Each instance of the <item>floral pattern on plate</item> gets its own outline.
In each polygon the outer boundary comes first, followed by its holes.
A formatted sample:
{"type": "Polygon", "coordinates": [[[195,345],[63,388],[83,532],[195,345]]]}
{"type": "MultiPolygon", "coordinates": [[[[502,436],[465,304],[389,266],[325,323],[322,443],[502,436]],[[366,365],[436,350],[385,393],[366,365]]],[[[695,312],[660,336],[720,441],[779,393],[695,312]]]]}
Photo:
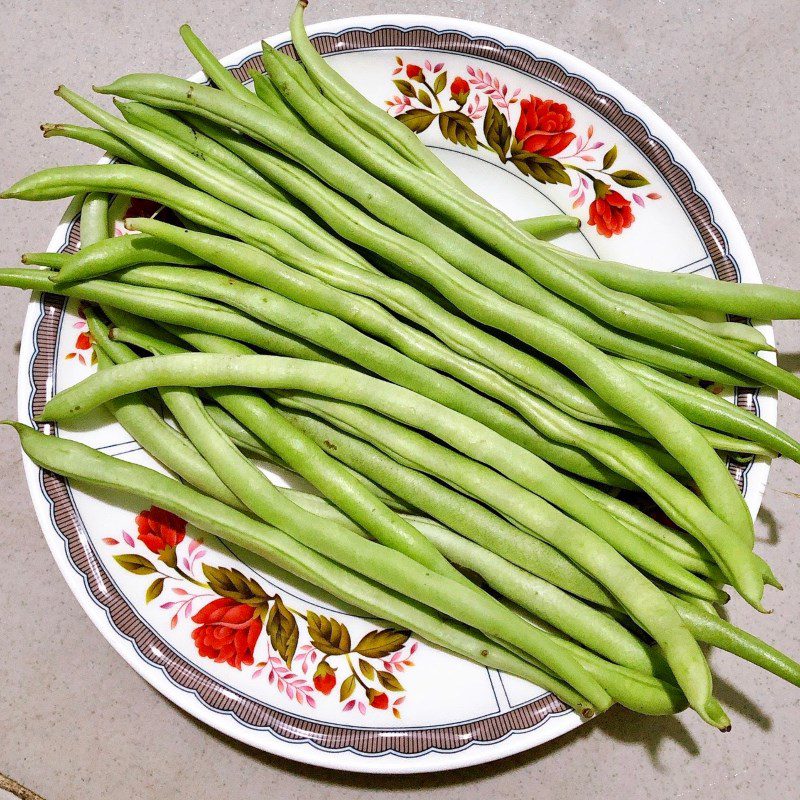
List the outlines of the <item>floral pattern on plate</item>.
{"type": "Polygon", "coordinates": [[[585,204],[588,193],[593,196],[588,208],[588,224],[596,227],[597,233],[607,238],[620,234],[636,221],[632,203],[642,207],[661,198],[659,192],[625,192],[649,186],[649,179],[634,170],[617,168],[618,149],[615,144],[600,152],[607,145],[596,138],[593,124],[580,134],[574,130],[576,122],[567,105],[533,95],[522,97],[520,87],[513,90],[488,71],[470,65],[466,67],[467,79],[459,75],[449,80],[445,62],[406,63],[398,54],[392,74],[397,93],[385,102],[390,113],[417,134],[424,132],[436,121],[443,138],[455,145],[492,152],[504,164],[510,164],[523,174],[542,184],[559,184],[569,187],[572,209],[577,210],[585,204]],[[512,108],[519,105],[516,124],[512,133],[512,108]],[[476,126],[482,122],[482,140],[476,126]]]}

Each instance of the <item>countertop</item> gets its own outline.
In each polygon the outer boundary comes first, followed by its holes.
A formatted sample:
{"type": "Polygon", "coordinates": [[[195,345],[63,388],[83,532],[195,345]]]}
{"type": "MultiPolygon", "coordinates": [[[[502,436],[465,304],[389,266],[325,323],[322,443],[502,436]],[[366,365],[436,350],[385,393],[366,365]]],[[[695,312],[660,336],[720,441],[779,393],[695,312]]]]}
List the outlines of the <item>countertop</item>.
{"type": "MultiPolygon", "coordinates": [[[[38,527],[24,481],[17,439],[10,431],[0,433],[3,467],[0,474],[2,578],[0,582],[0,770],[49,800],[184,797],[357,798],[375,796],[446,798],[571,798],[597,795],[634,800],[700,797],[739,798],[796,796],[800,767],[800,690],[726,654],[713,655],[721,702],[730,710],[734,729],[725,736],[703,725],[695,715],[650,720],[618,709],[550,744],[493,764],[422,777],[358,776],[300,765],[247,748],[212,731],[171,705],[123,663],[79,608],[55,566],[38,527]]],[[[800,5],[795,0],[719,2],[588,0],[535,3],[444,0],[436,6],[410,0],[394,7],[361,0],[312,3],[309,21],[385,11],[431,13],[473,19],[527,33],[574,54],[615,78],[656,110],[689,144],[722,188],[746,232],[765,280],[800,288],[800,227],[797,223],[800,171],[797,166],[800,120],[800,5]]],[[[73,118],[51,92],[61,81],[80,91],[127,72],[158,70],[184,76],[196,68],[176,33],[179,24],[188,20],[219,55],[286,28],[292,3],[192,2],[124,3],[112,0],[1,2],[0,112],[3,143],[0,153],[0,183],[5,184],[48,165],[86,162],[86,146],[60,139],[45,142],[38,134],[39,123],[73,118]]],[[[757,525],[760,552],[774,565],[787,590],[769,595],[776,613],[758,619],[758,633],[788,653],[800,656],[800,583],[798,579],[800,500],[794,495],[798,466],[783,459],[774,465],[757,525]]],[[[32,204],[5,201],[0,208],[0,253],[3,265],[15,266],[22,249],[44,249],[66,203],[32,204]]],[[[15,415],[17,356],[27,294],[16,290],[2,290],[0,327],[0,412],[15,415]]],[[[800,367],[800,323],[777,323],[780,362],[789,369],[800,367]]],[[[781,396],[780,426],[800,436],[800,405],[781,396]]],[[[736,604],[731,618],[754,623],[753,613],[736,604]]]]}

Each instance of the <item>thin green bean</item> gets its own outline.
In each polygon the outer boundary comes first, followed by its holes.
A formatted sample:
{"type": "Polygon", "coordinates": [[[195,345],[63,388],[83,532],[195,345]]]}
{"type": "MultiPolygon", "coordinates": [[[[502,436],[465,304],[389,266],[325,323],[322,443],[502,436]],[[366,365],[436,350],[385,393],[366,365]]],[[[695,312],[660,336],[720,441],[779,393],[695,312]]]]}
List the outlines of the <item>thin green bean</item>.
{"type": "MultiPolygon", "coordinates": [[[[575,567],[556,550],[519,530],[481,504],[477,503],[419,472],[403,467],[368,445],[320,422],[291,412],[281,411],[295,426],[303,430],[316,444],[345,465],[370,478],[407,502],[426,512],[473,541],[494,550],[508,560],[578,596],[602,606],[615,607],[615,603],[603,588],[575,567]]],[[[169,328],[192,346],[202,351],[230,355],[253,354],[247,346],[224,338],[173,327],[169,328]]],[[[263,398],[251,398],[249,402],[257,407],[264,404],[263,398]]],[[[259,419],[251,415],[248,419],[259,419]]]]}
{"type": "MultiPolygon", "coordinates": [[[[348,402],[365,400],[359,394],[365,390],[369,395],[368,404],[393,415],[404,416],[410,413],[410,421],[448,439],[454,434],[449,425],[455,425],[460,445],[527,483],[530,479],[524,464],[530,460],[525,451],[501,439],[493,446],[494,434],[483,426],[409,391],[334,365],[309,364],[295,360],[261,356],[210,356],[203,354],[159,356],[97,373],[51,399],[40,418],[45,421],[75,417],[117,395],[158,385],[211,386],[233,386],[242,385],[274,389],[287,388],[326,393],[348,402]]],[[[712,701],[710,672],[701,652],[661,593],[603,539],[564,516],[558,520],[557,547],[601,581],[642,627],[659,642],[674,673],[691,704],[705,720],[722,728],[730,724],[712,701]]],[[[763,582],[759,569],[750,562],[751,553],[737,539],[726,542],[727,555],[736,554],[728,569],[733,580],[744,587],[743,595],[759,608],[763,582]]],[[[537,504],[554,519],[561,515],[547,511],[548,506],[531,493],[523,490],[528,505],[537,504]]],[[[503,495],[507,498],[515,484],[505,480],[503,495]]]]}
{"type": "Polygon", "coordinates": [[[92,145],[113,156],[121,159],[130,164],[155,171],[159,171],[160,167],[155,163],[104,130],[62,123],[54,124],[47,123],[41,126],[44,138],[63,137],[83,142],[92,145]]]}
{"type": "MultiPolygon", "coordinates": [[[[537,312],[550,297],[548,288],[622,330],[680,346],[690,353],[710,358],[755,378],[800,395],[800,379],[719,340],[714,341],[686,323],[688,334],[675,318],[664,323],[669,314],[627,295],[614,293],[572,268],[566,257],[514,227],[509,219],[482,201],[447,191],[448,186],[438,187],[432,177],[398,162],[376,145],[384,143],[358,136],[352,125],[341,136],[346,117],[325,100],[308,95],[282,72],[280,63],[265,46],[264,59],[278,90],[318,133],[357,164],[404,194],[393,193],[399,198],[408,198],[434,214],[438,213],[508,259],[534,279],[526,284],[512,265],[490,255],[444,225],[428,224],[422,231],[418,222],[411,229],[394,207],[391,224],[399,230],[411,233],[472,277],[511,300],[522,303],[520,283],[530,290],[531,301],[523,304],[537,312]]],[[[642,402],[634,405],[624,402],[617,406],[647,430],[688,470],[710,508],[751,546],[754,536],[752,519],[741,495],[709,444],[686,420],[657,398],[641,384],[627,384],[611,361],[595,350],[594,361],[606,361],[612,372],[588,377],[584,367],[564,359],[568,341],[561,342],[560,359],[611,404],[615,405],[602,380],[611,378],[618,392],[623,383],[625,400],[631,400],[630,391],[640,396],[642,402]],[[660,415],[653,414],[657,405],[662,406],[660,415]]],[[[376,209],[377,187],[370,208],[374,216],[383,217],[376,209]]],[[[587,344],[581,339],[574,339],[571,350],[587,344]]],[[[419,214],[419,209],[410,202],[407,211],[419,214]]],[[[550,320],[551,340],[556,320],[550,320]]],[[[344,190],[341,175],[337,188],[344,190]]]]}
{"type": "Polygon", "coordinates": [[[71,478],[129,493],[138,493],[163,508],[179,515],[196,527],[257,555],[297,576],[325,589],[335,596],[376,616],[410,628],[433,643],[468,657],[479,663],[504,669],[556,692],[586,717],[593,716],[595,709],[569,686],[523,660],[503,650],[467,627],[442,617],[420,603],[387,590],[305,547],[273,527],[263,524],[168,477],[138,465],[113,458],[79,443],[41,434],[18,423],[9,423],[18,431],[26,454],[39,466],[71,478]]]}

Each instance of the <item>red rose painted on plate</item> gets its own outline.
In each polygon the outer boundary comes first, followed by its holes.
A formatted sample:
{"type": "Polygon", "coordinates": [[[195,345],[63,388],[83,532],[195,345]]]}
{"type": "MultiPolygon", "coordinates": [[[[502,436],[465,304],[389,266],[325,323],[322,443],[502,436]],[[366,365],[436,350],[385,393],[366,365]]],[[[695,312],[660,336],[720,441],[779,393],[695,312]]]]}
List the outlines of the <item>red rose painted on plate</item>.
{"type": "Polygon", "coordinates": [[[148,510],[141,512],[136,518],[136,522],[140,541],[153,553],[160,554],[166,549],[176,547],[183,539],[185,535],[186,525],[185,521],[170,512],[154,506],[148,510]]]}
{"type": "Polygon", "coordinates": [[[261,621],[255,617],[257,611],[253,606],[237,602],[229,598],[221,597],[206,605],[191,618],[201,625],[192,632],[192,637],[200,655],[212,659],[218,663],[224,662],[237,669],[241,669],[242,665],[252,665],[254,661],[254,649],[262,629],[261,621]]]}
{"type": "Polygon", "coordinates": [[[568,130],[574,126],[575,121],[565,104],[540,99],[531,95],[529,99],[520,101],[520,114],[515,133],[517,141],[526,152],[537,153],[549,157],[559,154],[576,138],[574,133],[568,130]]]}
{"type": "Polygon", "coordinates": [[[635,218],[631,209],[631,202],[614,190],[607,190],[604,195],[598,194],[590,206],[588,224],[596,226],[599,235],[609,238],[614,235],[621,233],[624,228],[628,228],[633,223],[635,218]]]}
{"type": "Polygon", "coordinates": [[[234,568],[215,566],[203,560],[209,553],[201,541],[188,535],[186,521],[166,510],[153,506],[137,515],[138,541],[125,530],[117,537],[104,537],[103,543],[112,547],[126,546],[129,550],[113,557],[121,569],[138,576],[151,577],[145,593],[146,604],[159,600],[158,608],[170,612],[170,628],[192,623],[191,635],[199,656],[243,672],[252,667],[251,679],[264,680],[279,693],[302,705],[316,706],[324,697],[339,704],[341,712],[356,711],[362,715],[390,710],[395,718],[401,718],[400,707],[407,696],[398,675],[415,666],[412,658],[419,644],[409,640],[410,632],[391,628],[373,629],[356,639],[338,619],[291,607],[288,596],[269,593],[259,581],[234,568]]]}
{"type": "Polygon", "coordinates": [[[392,76],[400,76],[403,70],[410,80],[392,77],[398,93],[387,100],[388,112],[419,135],[436,123],[443,138],[458,146],[485,151],[539,183],[569,188],[567,202],[575,212],[590,200],[588,222],[602,236],[608,238],[621,234],[635,222],[632,203],[642,208],[661,197],[656,191],[641,195],[633,190],[629,197],[621,192],[650,185],[646,177],[630,169],[614,169],[618,153],[616,145],[609,146],[597,139],[592,124],[581,133],[567,103],[532,94],[521,100],[521,88],[514,89],[489,72],[479,67],[466,66],[467,79],[458,75],[449,85],[449,104],[447,98],[448,78],[444,63],[405,64],[399,55],[392,76]]]}

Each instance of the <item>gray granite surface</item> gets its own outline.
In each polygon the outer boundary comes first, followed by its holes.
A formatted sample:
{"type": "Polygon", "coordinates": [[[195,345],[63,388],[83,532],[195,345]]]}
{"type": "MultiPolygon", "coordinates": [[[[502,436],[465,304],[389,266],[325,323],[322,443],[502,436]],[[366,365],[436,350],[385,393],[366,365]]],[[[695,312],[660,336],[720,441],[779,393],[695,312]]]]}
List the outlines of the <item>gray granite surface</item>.
{"type": "MultiPolygon", "coordinates": [[[[570,798],[599,796],[623,800],[682,798],[796,798],[800,767],[800,691],[729,656],[714,655],[720,698],[732,713],[733,731],[725,736],[706,727],[694,716],[650,720],[616,709],[581,730],[533,751],[492,764],[447,774],[403,778],[348,775],[295,764],[246,748],[212,731],[171,705],[123,663],[79,608],[53,563],[32,511],[14,435],[1,432],[0,549],[0,769],[50,800],[128,798],[357,798],[375,796],[446,798],[570,798]]],[[[469,18],[525,32],[577,55],[617,79],[663,116],[695,151],[727,195],[748,236],[765,279],[800,288],[799,195],[800,2],[716,2],[596,0],[506,3],[451,0],[384,5],[363,0],[316,2],[310,21],[385,11],[431,13],[469,18]]],[[[178,24],[189,20],[218,53],[227,53],[253,40],[285,29],[291,3],[132,2],[84,0],[73,2],[0,0],[0,184],[52,164],[84,162],[87,148],[61,139],[44,142],[37,125],[69,116],[50,92],[62,81],[81,91],[126,72],[158,70],[180,75],[196,69],[177,36],[178,24]]],[[[797,466],[785,461],[774,466],[757,527],[760,552],[769,558],[787,588],[771,597],[776,613],[760,618],[734,603],[733,619],[755,624],[765,637],[790,653],[800,654],[800,601],[797,466]]],[[[4,202],[0,208],[0,261],[14,266],[22,249],[43,249],[65,205],[4,202]]],[[[0,413],[15,415],[18,343],[27,299],[21,291],[0,291],[0,413]]],[[[777,338],[784,366],[800,367],[800,324],[778,323],[777,338]]],[[[780,398],[780,424],[800,436],[798,401],[780,398]]]]}

